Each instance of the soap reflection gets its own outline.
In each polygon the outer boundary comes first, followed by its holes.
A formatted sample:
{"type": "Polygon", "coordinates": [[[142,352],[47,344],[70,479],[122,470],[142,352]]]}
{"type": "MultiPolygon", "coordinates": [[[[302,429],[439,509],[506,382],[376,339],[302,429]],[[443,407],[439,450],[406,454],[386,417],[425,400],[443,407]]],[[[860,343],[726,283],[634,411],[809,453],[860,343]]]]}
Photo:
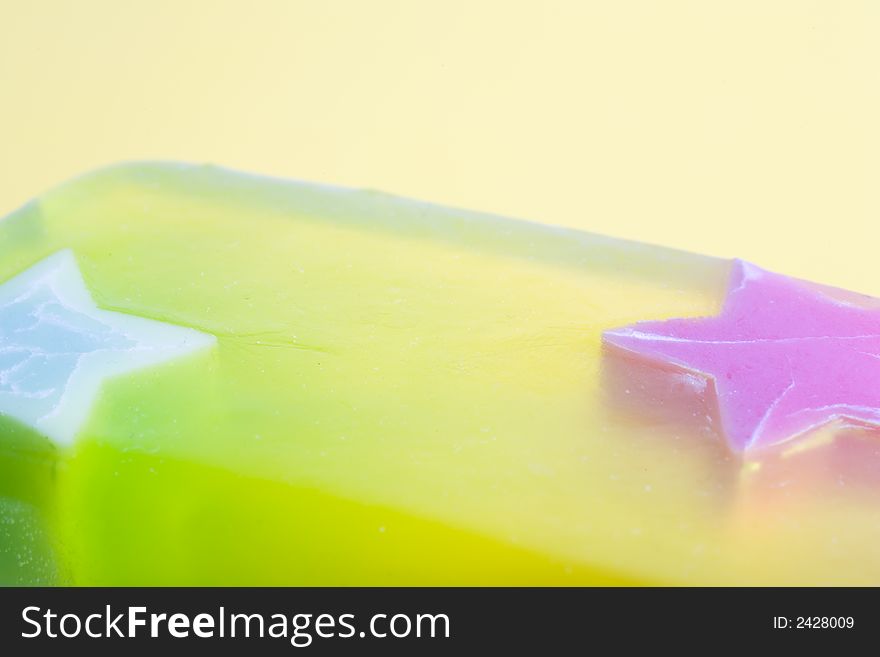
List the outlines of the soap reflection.
{"type": "Polygon", "coordinates": [[[666,363],[656,363],[614,346],[604,344],[600,381],[608,423],[628,428],[621,435],[659,456],[658,450],[698,463],[699,470],[718,487],[721,510],[736,514],[739,523],[779,517],[779,513],[801,506],[825,506],[844,500],[875,504],[880,494],[880,428],[843,422],[834,423],[766,449],[738,453],[731,451],[723,437],[714,387],[711,380],[666,363]]]}
{"type": "Polygon", "coordinates": [[[624,441],[642,455],[647,468],[664,468],[663,477],[678,476],[677,487],[708,502],[712,517],[720,519],[730,510],[735,501],[742,459],[728,448],[721,431],[714,388],[710,380],[666,363],[654,363],[619,347],[604,343],[600,372],[601,401],[608,426],[616,428],[615,439],[624,441]]]}
{"type": "Polygon", "coordinates": [[[755,513],[767,512],[791,505],[797,505],[820,499],[823,505],[836,499],[860,498],[868,501],[880,493],[880,432],[875,428],[850,425],[841,422],[830,425],[767,450],[745,457],[742,470],[741,481],[743,503],[755,513]]]}
{"type": "Polygon", "coordinates": [[[624,349],[605,343],[603,347],[602,366],[602,389],[609,410],[625,419],[646,424],[656,429],[694,435],[714,441],[722,439],[715,391],[711,380],[667,363],[652,362],[624,349]]]}

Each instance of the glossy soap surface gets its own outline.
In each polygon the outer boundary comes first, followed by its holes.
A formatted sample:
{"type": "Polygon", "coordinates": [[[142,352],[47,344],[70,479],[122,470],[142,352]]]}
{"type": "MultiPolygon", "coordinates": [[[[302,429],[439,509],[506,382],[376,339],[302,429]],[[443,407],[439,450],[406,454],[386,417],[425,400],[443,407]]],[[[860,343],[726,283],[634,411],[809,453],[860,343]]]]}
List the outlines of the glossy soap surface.
{"type": "Polygon", "coordinates": [[[723,308],[716,316],[643,322],[604,333],[606,344],[626,352],[631,359],[640,357],[665,366],[676,365],[706,388],[721,424],[719,431],[734,451],[756,450],[794,440],[834,421],[874,429],[880,428],[880,304],[877,299],[828,288],[768,272],[743,261],[735,261],[723,308]]]}
{"type": "Polygon", "coordinates": [[[137,584],[593,584],[880,583],[880,458],[876,432],[835,426],[753,457],[729,451],[699,390],[665,399],[646,393],[662,373],[611,359],[602,344],[602,331],[644,320],[715,315],[723,305],[731,266],[729,262],[562,229],[422,204],[377,193],[255,178],[208,167],[143,164],[112,168],[67,184],[0,222],[0,281],[8,281],[54,254],[69,249],[97,308],[192,330],[216,339],[208,348],[106,379],[71,443],[66,445],[7,415],[0,419],[0,581],[10,583],[137,584]]]}

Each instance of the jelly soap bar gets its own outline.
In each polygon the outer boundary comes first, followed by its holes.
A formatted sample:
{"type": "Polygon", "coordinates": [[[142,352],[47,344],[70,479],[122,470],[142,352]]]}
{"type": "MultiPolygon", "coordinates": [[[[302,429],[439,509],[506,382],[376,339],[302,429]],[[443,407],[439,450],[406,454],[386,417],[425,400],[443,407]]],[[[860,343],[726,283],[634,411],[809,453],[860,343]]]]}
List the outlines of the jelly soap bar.
{"type": "Polygon", "coordinates": [[[799,432],[785,415],[757,450],[749,447],[750,429],[726,413],[735,407],[753,419],[752,399],[772,404],[779,395],[762,382],[766,352],[749,363],[757,375],[737,382],[754,395],[734,401],[717,387],[718,351],[711,352],[703,369],[662,347],[666,320],[724,316],[737,264],[559,228],[427,205],[377,193],[263,179],[207,167],[144,164],[115,167],[69,183],[0,221],[0,582],[31,584],[251,584],[356,585],[429,584],[880,584],[880,454],[871,422],[828,422],[799,432]]]}

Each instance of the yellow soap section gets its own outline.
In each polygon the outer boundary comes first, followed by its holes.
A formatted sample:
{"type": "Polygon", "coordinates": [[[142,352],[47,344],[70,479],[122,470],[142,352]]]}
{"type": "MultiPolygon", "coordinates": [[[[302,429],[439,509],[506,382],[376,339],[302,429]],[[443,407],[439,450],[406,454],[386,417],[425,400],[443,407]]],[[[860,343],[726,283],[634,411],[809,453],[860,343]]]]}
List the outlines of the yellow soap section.
{"type": "Polygon", "coordinates": [[[72,249],[91,293],[100,307],[197,329],[219,338],[212,350],[108,381],[73,449],[59,450],[21,428],[2,426],[0,450],[4,471],[23,467],[39,454],[52,476],[34,476],[4,494],[38,509],[59,581],[81,584],[308,584],[879,583],[880,492],[869,485],[800,487],[793,497],[761,501],[791,472],[732,456],[722,443],[675,426],[629,418],[611,408],[603,386],[602,330],[646,319],[713,314],[723,302],[729,262],[563,229],[427,205],[378,194],[256,178],[207,167],[143,164],[104,170],[58,189],[0,223],[0,279],[5,280],[60,249],[72,249]]]}

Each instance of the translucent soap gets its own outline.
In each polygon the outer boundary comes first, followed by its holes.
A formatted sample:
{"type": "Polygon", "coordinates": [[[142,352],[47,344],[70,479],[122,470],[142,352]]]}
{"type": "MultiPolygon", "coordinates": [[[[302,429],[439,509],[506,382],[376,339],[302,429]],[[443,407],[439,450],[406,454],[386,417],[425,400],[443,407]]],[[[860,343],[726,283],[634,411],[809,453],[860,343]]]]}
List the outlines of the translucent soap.
{"type": "Polygon", "coordinates": [[[0,222],[0,582],[14,584],[350,584],[880,584],[880,438],[868,427],[830,425],[758,452],[731,450],[706,386],[660,365],[609,353],[602,332],[642,322],[716,315],[723,306],[733,265],[726,261],[571,230],[425,204],[381,194],[249,176],[205,166],[140,164],[115,167],[81,178],[45,195],[0,222]]]}

